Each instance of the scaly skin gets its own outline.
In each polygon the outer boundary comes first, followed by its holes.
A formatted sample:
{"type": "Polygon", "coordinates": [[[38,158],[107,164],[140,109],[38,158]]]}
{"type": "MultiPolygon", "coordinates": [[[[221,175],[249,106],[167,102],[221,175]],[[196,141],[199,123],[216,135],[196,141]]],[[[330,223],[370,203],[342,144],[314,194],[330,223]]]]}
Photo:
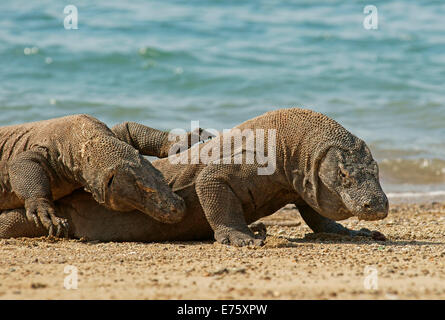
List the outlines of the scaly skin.
{"type": "Polygon", "coordinates": [[[186,133],[184,137],[179,136],[175,137],[170,135],[170,133],[145,126],[141,124],[133,122],[124,122],[114,126],[111,129],[117,138],[129,144],[140,152],[141,154],[149,156],[155,156],[159,158],[163,158],[168,157],[169,150],[172,150],[174,144],[178,154],[181,150],[185,150],[192,146],[194,141],[199,141],[201,135],[212,137],[214,136],[200,128],[198,128],[191,132],[186,133]]]}
{"type": "Polygon", "coordinates": [[[129,211],[137,209],[164,223],[175,223],[183,218],[185,211],[184,201],[170,190],[161,174],[138,151],[116,137],[105,124],[88,115],[75,115],[60,118],[0,128],[0,209],[25,208],[27,219],[42,227],[51,235],[60,236],[68,231],[67,221],[57,216],[53,200],[59,199],[82,187],[93,195],[94,199],[110,209],[121,211],[129,211]]]}
{"type": "MultiPolygon", "coordinates": [[[[314,232],[323,232],[367,236],[377,239],[385,239],[381,233],[364,229],[358,231],[350,230],[335,222],[353,216],[368,220],[384,219],[388,212],[388,201],[380,186],[377,165],[365,143],[353,135],[333,120],[321,114],[304,109],[293,108],[273,111],[243,123],[234,129],[275,129],[277,143],[273,151],[276,155],[276,168],[271,175],[258,175],[258,169],[265,166],[257,164],[173,164],[175,156],[154,161],[153,166],[162,172],[174,192],[186,200],[186,217],[176,224],[168,225],[160,223],[135,211],[124,214],[112,211],[98,204],[86,193],[78,191],[58,201],[58,212],[71,223],[70,233],[71,237],[111,241],[152,241],[209,239],[213,235],[218,242],[240,246],[251,244],[261,245],[264,239],[257,239],[247,225],[275,212],[286,204],[294,203],[305,221],[314,232]]],[[[0,237],[39,236],[38,230],[23,217],[24,211],[13,210],[0,214],[0,237]]],[[[223,135],[202,144],[196,145],[178,156],[192,155],[199,151],[219,150],[218,144],[222,145],[223,135]]],[[[255,153],[244,140],[242,147],[229,154],[228,160],[233,161],[237,155],[255,153]]],[[[141,140],[140,134],[135,134],[130,138],[136,142],[141,140]]],[[[265,140],[267,150],[269,141],[265,140]]],[[[221,158],[223,153],[216,154],[221,158]]]]}

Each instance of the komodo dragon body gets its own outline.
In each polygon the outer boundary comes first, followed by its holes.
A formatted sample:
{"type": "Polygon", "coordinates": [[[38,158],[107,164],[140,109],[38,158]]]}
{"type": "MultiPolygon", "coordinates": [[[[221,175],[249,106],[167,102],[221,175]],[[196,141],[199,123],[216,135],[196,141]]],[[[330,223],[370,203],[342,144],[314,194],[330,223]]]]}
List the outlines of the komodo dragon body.
{"type": "MultiPolygon", "coordinates": [[[[139,210],[162,222],[177,222],[183,218],[185,211],[184,201],[171,191],[161,174],[135,149],[128,144],[118,139],[108,127],[97,119],[87,115],[74,115],[60,118],[4,127],[0,127],[0,209],[25,208],[27,218],[48,231],[50,235],[59,235],[67,231],[66,220],[56,215],[53,200],[59,199],[82,187],[93,195],[96,201],[113,210],[124,211],[139,210]]],[[[148,141],[141,141],[141,150],[148,141]]],[[[155,141],[151,141],[150,146],[156,146],[155,141]]],[[[148,128],[154,132],[158,130],[148,128]]]]}
{"type": "MultiPolygon", "coordinates": [[[[70,233],[71,237],[111,241],[151,241],[209,239],[213,236],[218,242],[240,246],[251,244],[261,245],[263,240],[255,237],[248,224],[273,213],[285,205],[291,203],[295,204],[304,220],[314,232],[322,232],[368,236],[378,239],[384,237],[380,233],[367,230],[350,230],[333,221],[355,216],[367,220],[383,219],[388,214],[388,201],[379,183],[378,167],[365,143],[350,133],[335,121],[319,113],[299,108],[292,108],[272,111],[241,124],[233,129],[274,130],[276,144],[269,149],[270,138],[264,141],[265,150],[272,150],[275,156],[275,170],[269,174],[258,174],[258,169],[265,166],[257,163],[214,163],[180,164],[176,155],[154,161],[153,166],[162,172],[172,189],[186,201],[186,218],[175,224],[162,224],[135,211],[124,214],[112,211],[98,204],[86,193],[78,191],[58,201],[58,212],[71,223],[70,233]]],[[[10,210],[0,214],[0,237],[41,236],[43,232],[25,219],[23,210],[10,210]]],[[[259,152],[248,147],[247,139],[243,140],[242,147],[233,149],[228,155],[220,147],[228,133],[199,144],[178,155],[192,160],[196,152],[220,155],[211,159],[232,160],[241,153],[245,157],[250,153],[259,152]]],[[[141,139],[135,134],[126,142],[133,143],[141,139]]]]}

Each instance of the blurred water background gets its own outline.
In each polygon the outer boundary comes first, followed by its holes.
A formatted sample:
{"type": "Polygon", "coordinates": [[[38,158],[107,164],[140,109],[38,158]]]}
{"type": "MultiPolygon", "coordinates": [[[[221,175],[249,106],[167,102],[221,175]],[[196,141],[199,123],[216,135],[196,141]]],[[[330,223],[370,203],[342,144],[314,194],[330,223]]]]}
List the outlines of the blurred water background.
{"type": "Polygon", "coordinates": [[[380,164],[384,191],[408,195],[429,193],[445,197],[445,140],[445,5],[444,1],[412,0],[378,1],[271,1],[222,1],[128,1],[110,0],[105,1],[15,0],[0,2],[0,126],[78,113],[90,113],[110,125],[126,120],[133,120],[161,129],[190,128],[190,120],[200,120],[200,127],[221,129],[228,128],[267,111],[280,107],[299,106],[313,109],[329,115],[368,143],[380,164]],[[378,9],[379,23],[377,31],[363,28],[364,6],[373,3],[378,9]],[[63,9],[70,3],[78,8],[78,30],[65,30],[63,9]]]}

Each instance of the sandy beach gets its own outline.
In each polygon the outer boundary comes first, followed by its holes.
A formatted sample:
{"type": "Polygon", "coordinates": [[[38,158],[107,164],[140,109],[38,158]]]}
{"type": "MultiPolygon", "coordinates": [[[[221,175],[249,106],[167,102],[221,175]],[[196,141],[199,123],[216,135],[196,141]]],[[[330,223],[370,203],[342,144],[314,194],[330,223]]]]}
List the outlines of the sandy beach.
{"type": "Polygon", "coordinates": [[[421,204],[393,204],[388,217],[382,221],[366,222],[351,218],[342,222],[346,226],[356,229],[364,227],[383,232],[389,240],[383,242],[324,234],[314,235],[301,218],[296,210],[289,206],[263,220],[267,226],[267,238],[265,246],[260,248],[237,248],[210,242],[152,243],[101,243],[76,240],[34,239],[14,239],[0,240],[0,299],[445,299],[445,203],[430,202],[421,204]],[[73,270],[77,271],[77,290],[75,286],[73,270]]]}

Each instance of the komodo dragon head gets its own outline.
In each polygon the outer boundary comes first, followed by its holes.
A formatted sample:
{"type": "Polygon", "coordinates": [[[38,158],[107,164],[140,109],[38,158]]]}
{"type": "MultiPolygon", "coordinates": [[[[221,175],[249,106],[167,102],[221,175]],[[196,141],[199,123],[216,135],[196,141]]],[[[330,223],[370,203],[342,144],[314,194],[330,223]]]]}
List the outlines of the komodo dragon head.
{"type": "Polygon", "coordinates": [[[185,205],[184,200],[173,192],[168,186],[161,173],[156,169],[152,165],[148,160],[144,159],[141,166],[135,166],[129,162],[123,166],[116,167],[108,172],[108,176],[103,180],[104,200],[104,204],[114,210],[121,211],[130,211],[135,209],[144,212],[160,222],[165,223],[177,223],[183,219],[185,212],[185,205]]]}
{"type": "Polygon", "coordinates": [[[364,142],[360,150],[354,151],[348,151],[339,149],[334,147],[329,150],[321,161],[318,173],[319,181],[319,204],[325,216],[334,216],[338,220],[347,218],[351,216],[356,216],[361,220],[377,220],[385,218],[388,213],[388,200],[379,183],[379,175],[378,166],[364,142]]]}
{"type": "Polygon", "coordinates": [[[355,216],[362,220],[377,220],[385,218],[388,213],[388,200],[380,185],[378,166],[365,142],[355,136],[333,120],[322,114],[306,110],[290,110],[299,117],[298,121],[303,129],[299,133],[302,138],[299,145],[294,150],[295,162],[298,163],[297,169],[293,171],[293,186],[305,201],[319,213],[328,218],[335,220],[340,220],[355,216]]]}
{"type": "Polygon", "coordinates": [[[87,191],[91,192],[96,201],[111,209],[118,211],[127,211],[138,210],[143,212],[162,223],[176,223],[182,220],[185,214],[185,201],[173,192],[169,187],[162,174],[146,159],[135,149],[127,144],[116,139],[115,143],[107,145],[105,150],[102,141],[93,141],[83,148],[89,153],[96,156],[85,156],[86,163],[83,174],[87,191]]]}

